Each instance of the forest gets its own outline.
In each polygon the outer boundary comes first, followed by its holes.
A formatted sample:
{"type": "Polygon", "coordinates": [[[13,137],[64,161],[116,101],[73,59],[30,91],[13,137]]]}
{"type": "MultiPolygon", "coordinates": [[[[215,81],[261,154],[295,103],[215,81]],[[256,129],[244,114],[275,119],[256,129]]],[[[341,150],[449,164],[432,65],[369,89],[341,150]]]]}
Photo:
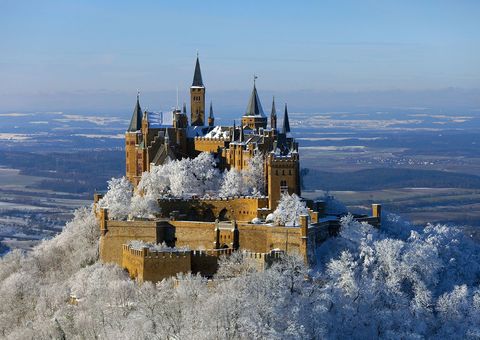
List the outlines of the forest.
{"type": "Polygon", "coordinates": [[[217,276],[211,281],[186,273],[156,284],[134,282],[119,267],[98,263],[99,228],[91,208],[83,208],[76,211],[74,218],[59,235],[38,245],[30,252],[12,251],[0,259],[0,336],[7,339],[87,339],[105,338],[128,339],[244,339],[386,338],[478,338],[480,315],[480,246],[456,228],[430,224],[424,228],[414,227],[394,215],[385,215],[381,230],[356,222],[349,216],[343,217],[340,235],[328,240],[316,249],[316,264],[308,268],[297,256],[287,256],[266,271],[256,272],[243,257],[241,252],[222,260],[217,276]]]}

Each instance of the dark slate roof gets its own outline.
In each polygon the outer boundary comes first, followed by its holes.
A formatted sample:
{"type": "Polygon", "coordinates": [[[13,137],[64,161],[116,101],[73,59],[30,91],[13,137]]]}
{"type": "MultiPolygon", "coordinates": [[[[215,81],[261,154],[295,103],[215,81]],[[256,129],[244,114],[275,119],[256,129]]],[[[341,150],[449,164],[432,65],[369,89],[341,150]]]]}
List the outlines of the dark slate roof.
{"type": "Polygon", "coordinates": [[[285,108],[284,115],[283,124],[282,133],[284,133],[285,134],[290,132],[290,127],[288,115],[287,104],[285,104],[285,108]]]}
{"type": "Polygon", "coordinates": [[[260,99],[259,99],[255,84],[254,85],[249,101],[246,111],[245,116],[260,116],[265,117],[261,104],[260,99]]]}
{"type": "Polygon", "coordinates": [[[276,112],[275,103],[274,97],[273,96],[272,102],[271,117],[275,117],[276,116],[276,112]]]}
{"type": "Polygon", "coordinates": [[[200,66],[199,61],[199,59],[197,55],[195,70],[194,73],[193,83],[192,81],[192,86],[204,87],[202,78],[200,66]]]}
{"type": "Polygon", "coordinates": [[[132,132],[136,131],[141,130],[142,115],[142,111],[139,102],[139,97],[137,94],[137,99],[136,103],[131,120],[129,127],[127,131],[132,132]]]}
{"type": "Polygon", "coordinates": [[[209,117],[212,118],[214,117],[213,112],[213,106],[211,101],[210,104],[209,117]]]}

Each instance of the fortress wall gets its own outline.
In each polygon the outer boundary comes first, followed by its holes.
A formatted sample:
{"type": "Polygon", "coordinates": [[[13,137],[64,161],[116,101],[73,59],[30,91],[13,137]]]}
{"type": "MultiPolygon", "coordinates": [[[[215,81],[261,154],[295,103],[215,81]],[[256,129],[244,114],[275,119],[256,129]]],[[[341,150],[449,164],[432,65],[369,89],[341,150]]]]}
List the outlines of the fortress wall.
{"type": "Polygon", "coordinates": [[[191,252],[191,269],[192,273],[199,273],[203,276],[211,277],[215,274],[218,268],[218,263],[219,257],[223,255],[226,256],[231,255],[233,249],[220,249],[216,250],[195,250],[191,252]]]}
{"type": "Polygon", "coordinates": [[[239,236],[239,248],[258,253],[264,253],[274,249],[279,249],[290,253],[295,252],[299,252],[301,243],[301,232],[299,227],[279,227],[263,225],[244,224],[238,224],[239,236]]]}
{"type": "Polygon", "coordinates": [[[162,222],[154,221],[121,221],[107,220],[105,224],[106,229],[100,239],[100,258],[103,262],[108,263],[112,262],[121,265],[122,263],[122,245],[127,243],[131,240],[141,240],[147,242],[159,243],[159,236],[157,232],[158,226],[163,224],[162,222]]]}
{"type": "Polygon", "coordinates": [[[175,245],[178,247],[187,246],[191,249],[210,249],[215,247],[216,243],[216,239],[215,222],[182,221],[170,221],[169,223],[174,227],[176,240],[175,245]]]}
{"type": "Polygon", "coordinates": [[[122,267],[128,271],[131,278],[137,278],[140,282],[147,281],[157,282],[166,278],[174,276],[180,273],[188,273],[191,269],[191,255],[190,251],[172,252],[153,252],[146,248],[139,250],[133,249],[126,245],[122,245],[122,251],[123,255],[122,260],[122,267]]]}
{"type": "Polygon", "coordinates": [[[142,281],[148,281],[157,282],[169,277],[175,276],[179,273],[187,273],[191,271],[191,251],[185,251],[183,252],[148,252],[144,260],[144,272],[142,281]]]}
{"type": "Polygon", "coordinates": [[[201,152],[208,152],[217,153],[219,148],[222,148],[226,146],[226,140],[222,138],[214,138],[196,137],[194,140],[194,147],[196,151],[201,152]]]}
{"type": "Polygon", "coordinates": [[[178,199],[166,200],[160,200],[159,203],[163,216],[168,217],[172,211],[177,211],[181,215],[179,218],[185,220],[195,220],[214,221],[215,219],[226,220],[251,221],[254,217],[264,217],[270,212],[267,210],[258,210],[268,208],[268,197],[231,197],[233,198],[215,199],[200,199],[182,200],[178,199]]]}
{"type": "Polygon", "coordinates": [[[130,249],[125,243],[122,247],[122,259],[121,266],[128,271],[129,275],[131,279],[137,278],[141,281],[143,281],[144,271],[144,258],[142,250],[136,250],[130,249]]]}

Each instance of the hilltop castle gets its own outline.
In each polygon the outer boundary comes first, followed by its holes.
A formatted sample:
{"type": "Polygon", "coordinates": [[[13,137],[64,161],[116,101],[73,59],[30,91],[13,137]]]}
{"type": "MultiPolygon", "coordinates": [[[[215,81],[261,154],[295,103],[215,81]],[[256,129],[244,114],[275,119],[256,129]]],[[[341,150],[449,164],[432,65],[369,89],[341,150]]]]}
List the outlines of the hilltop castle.
{"type": "MultiPolygon", "coordinates": [[[[133,219],[119,222],[108,218],[108,209],[96,209],[101,231],[100,256],[104,262],[115,262],[128,270],[131,276],[143,280],[157,281],[180,272],[193,271],[209,277],[215,273],[218,256],[240,249],[245,251],[260,268],[264,268],[281,252],[301,254],[307,263],[314,261],[314,247],[338,230],[340,216],[327,215],[324,202],[307,201],[309,216],[300,216],[300,226],[281,226],[263,222],[252,224],[251,220],[264,221],[268,214],[275,210],[283,193],[300,195],[300,161],[297,142],[290,134],[288,111],[286,103],[281,128],[277,127],[277,113],[273,99],[269,120],[264,112],[257,91],[255,82],[245,111],[238,126],[216,126],[212,102],[206,119],[206,88],[203,81],[199,60],[197,56],[192,84],[190,88],[190,120],[187,115],[186,104],[181,111],[178,107],[172,112],[172,125],[155,122],[147,111],[142,111],[138,94],[131,121],[125,135],[126,165],[126,176],[136,188],[143,173],[150,171],[151,166],[163,164],[169,160],[179,160],[183,158],[194,158],[203,151],[213,153],[221,170],[235,169],[242,170],[248,168],[250,159],[259,153],[263,158],[265,196],[254,197],[242,196],[219,198],[162,199],[158,201],[161,211],[155,219],[133,219]],[[176,252],[155,247],[159,243],[191,249],[176,252]],[[133,239],[151,243],[139,247],[129,244],[133,239]]],[[[373,205],[373,216],[356,216],[357,219],[367,221],[375,226],[380,224],[380,205],[373,205]]],[[[95,194],[95,203],[101,198],[101,194],[95,194]]]]}

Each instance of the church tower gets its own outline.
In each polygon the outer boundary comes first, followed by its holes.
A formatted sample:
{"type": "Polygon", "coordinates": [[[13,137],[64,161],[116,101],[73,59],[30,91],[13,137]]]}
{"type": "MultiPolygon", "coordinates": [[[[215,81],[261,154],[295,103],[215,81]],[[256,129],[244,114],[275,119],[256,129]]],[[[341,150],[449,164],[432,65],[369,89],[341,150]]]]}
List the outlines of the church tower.
{"type": "Polygon", "coordinates": [[[205,89],[202,78],[198,54],[197,55],[196,63],[192,85],[190,89],[191,101],[191,126],[205,126],[205,89]]]}

